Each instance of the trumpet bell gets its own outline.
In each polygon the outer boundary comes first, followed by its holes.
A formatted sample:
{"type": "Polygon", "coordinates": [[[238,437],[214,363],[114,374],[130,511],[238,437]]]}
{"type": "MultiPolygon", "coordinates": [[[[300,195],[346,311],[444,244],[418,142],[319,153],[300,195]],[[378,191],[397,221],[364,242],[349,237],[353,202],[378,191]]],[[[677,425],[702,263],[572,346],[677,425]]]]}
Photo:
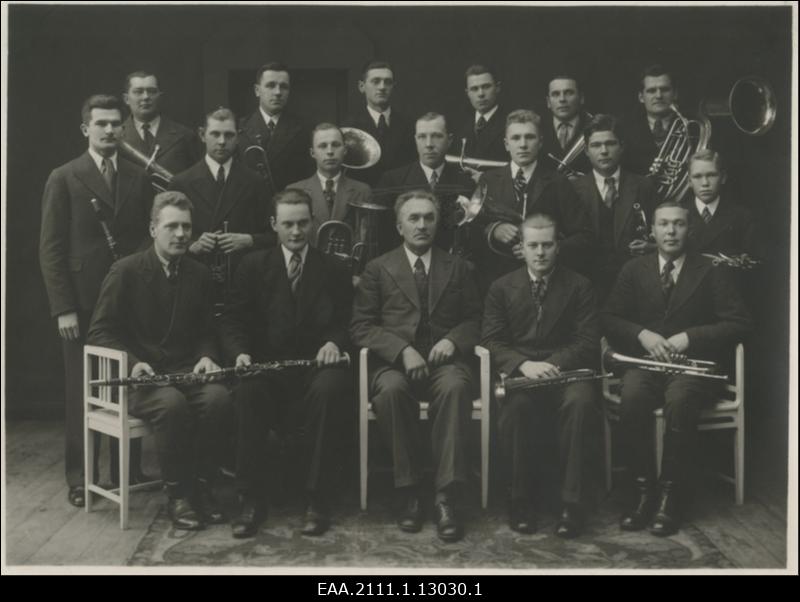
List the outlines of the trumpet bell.
{"type": "Polygon", "coordinates": [[[373,166],[380,160],[381,154],[381,149],[380,145],[376,139],[368,133],[357,128],[347,127],[341,128],[345,146],[345,154],[343,165],[350,169],[365,169],[373,166]]]}

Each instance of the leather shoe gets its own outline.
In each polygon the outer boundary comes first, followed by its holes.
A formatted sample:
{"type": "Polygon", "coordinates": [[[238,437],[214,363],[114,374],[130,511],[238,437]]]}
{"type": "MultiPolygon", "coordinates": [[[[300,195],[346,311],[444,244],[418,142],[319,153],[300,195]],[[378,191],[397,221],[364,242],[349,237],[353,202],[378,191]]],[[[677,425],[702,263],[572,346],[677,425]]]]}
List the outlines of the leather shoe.
{"type": "Polygon", "coordinates": [[[70,504],[76,507],[84,507],[85,505],[86,494],[84,486],[70,486],[68,493],[68,500],[70,504]]]}
{"type": "Polygon", "coordinates": [[[578,507],[573,504],[566,504],[563,508],[557,523],[556,530],[556,535],[562,538],[568,539],[573,538],[578,536],[582,530],[583,522],[583,517],[578,507]]]}
{"type": "Polygon", "coordinates": [[[239,514],[231,520],[232,532],[233,538],[247,538],[255,536],[261,523],[266,520],[267,516],[266,509],[262,507],[252,499],[244,497],[239,514]]]}
{"type": "Polygon", "coordinates": [[[220,508],[219,504],[213,495],[210,488],[206,485],[200,485],[196,494],[194,502],[199,513],[207,524],[221,524],[225,522],[225,517],[220,508]]]}
{"type": "Polygon", "coordinates": [[[451,502],[447,501],[443,501],[435,504],[435,521],[437,525],[437,530],[439,538],[448,543],[460,540],[463,536],[463,527],[456,514],[455,508],[451,502]]]}
{"type": "Polygon", "coordinates": [[[398,516],[398,526],[402,531],[410,533],[416,533],[421,530],[423,517],[421,503],[418,495],[410,493],[404,501],[398,516]]]}
{"type": "Polygon", "coordinates": [[[305,523],[303,527],[300,531],[302,535],[311,536],[318,536],[324,534],[328,529],[330,525],[329,511],[323,504],[316,502],[311,502],[308,507],[305,514],[305,523]]]}
{"type": "Polygon", "coordinates": [[[536,532],[537,524],[535,509],[531,503],[519,501],[521,502],[511,502],[509,508],[509,526],[513,531],[524,534],[532,534],[536,532]]]}
{"type": "Polygon", "coordinates": [[[188,498],[184,497],[169,498],[168,505],[168,514],[173,524],[174,528],[185,530],[201,530],[206,527],[202,519],[192,506],[188,498]]]}
{"type": "Polygon", "coordinates": [[[667,481],[661,483],[661,494],[659,504],[649,529],[651,534],[659,536],[668,536],[673,534],[678,531],[679,524],[677,502],[677,495],[675,489],[675,482],[667,481]]]}
{"type": "Polygon", "coordinates": [[[636,506],[622,517],[620,524],[621,530],[632,531],[637,531],[645,528],[653,513],[657,501],[655,495],[653,484],[648,478],[639,477],[635,479],[639,497],[636,506]]]}

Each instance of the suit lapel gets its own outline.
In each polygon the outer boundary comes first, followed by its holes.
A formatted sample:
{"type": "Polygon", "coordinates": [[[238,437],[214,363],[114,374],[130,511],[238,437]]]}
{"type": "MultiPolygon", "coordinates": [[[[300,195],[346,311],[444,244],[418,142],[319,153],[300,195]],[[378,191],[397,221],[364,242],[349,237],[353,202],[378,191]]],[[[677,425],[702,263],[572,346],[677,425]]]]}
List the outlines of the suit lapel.
{"type": "MultiPolygon", "coordinates": [[[[284,114],[279,119],[270,142],[268,150],[271,157],[275,157],[281,153],[283,149],[291,140],[297,132],[299,128],[291,119],[289,116],[284,114]]],[[[264,123],[264,128],[266,131],[266,126],[264,123]]],[[[260,117],[260,113],[256,115],[260,117]]]]}
{"type": "Polygon", "coordinates": [[[697,213],[696,207],[693,200],[694,210],[701,226],[702,238],[700,241],[700,248],[708,248],[715,239],[722,234],[729,224],[730,218],[732,212],[729,205],[724,201],[720,199],[717,210],[710,221],[706,224],[703,220],[701,214],[697,213]]]}
{"type": "MultiPolygon", "coordinates": [[[[283,247],[279,244],[265,257],[263,288],[268,294],[272,292],[278,299],[280,303],[273,303],[265,310],[280,308],[283,315],[274,317],[277,323],[290,324],[294,322],[296,311],[296,302],[292,294],[283,253],[283,247]]],[[[302,287],[302,276],[299,287],[302,287]]]]}
{"type": "Polygon", "coordinates": [[[530,209],[535,205],[541,196],[544,189],[551,176],[541,168],[542,163],[538,162],[536,167],[528,184],[528,194],[526,206],[526,214],[530,214],[530,209]]]}
{"type": "Polygon", "coordinates": [[[415,306],[419,310],[421,306],[415,280],[403,246],[401,245],[388,255],[384,268],[400,289],[415,306]]]}
{"type": "MultiPolygon", "coordinates": [[[[219,201],[214,203],[213,224],[218,224],[230,213],[242,196],[241,192],[244,182],[241,176],[241,167],[238,162],[234,158],[219,201]]],[[[214,183],[214,189],[216,193],[216,183],[214,183]]]]}
{"type": "Polygon", "coordinates": [[[207,214],[212,221],[209,225],[211,229],[213,226],[213,217],[215,212],[217,201],[217,190],[216,183],[213,178],[204,158],[192,168],[192,177],[191,182],[192,186],[197,193],[198,198],[192,197],[193,202],[195,202],[196,208],[207,214]],[[199,197],[200,203],[196,203],[199,197]]]}
{"type": "Polygon", "coordinates": [[[664,311],[666,307],[660,276],[659,261],[659,255],[657,251],[646,256],[646,260],[643,264],[644,268],[644,272],[641,276],[640,283],[643,293],[650,296],[650,302],[645,305],[658,309],[659,313],[664,311]]]}
{"type": "Polygon", "coordinates": [[[433,313],[444,291],[451,279],[452,273],[454,266],[453,257],[449,254],[434,246],[432,249],[431,268],[428,280],[429,284],[429,314],[433,313]]]}
{"type": "Polygon", "coordinates": [[[297,297],[297,310],[295,313],[295,323],[299,324],[311,310],[314,301],[317,297],[324,284],[323,266],[321,256],[314,249],[309,248],[298,288],[297,297]]]}
{"type": "Polygon", "coordinates": [[[115,206],[115,203],[111,193],[96,164],[87,150],[81,157],[80,162],[76,169],[76,177],[82,181],[87,188],[92,192],[113,211],[115,206]]]}
{"type": "Polygon", "coordinates": [[[618,247],[627,222],[629,218],[636,195],[636,186],[632,179],[627,177],[621,170],[620,175],[620,191],[617,206],[614,212],[614,236],[615,246],[618,247]]]}
{"type": "Polygon", "coordinates": [[[547,284],[547,291],[545,296],[541,322],[537,330],[537,338],[544,338],[550,333],[557,323],[561,315],[568,304],[569,298],[569,292],[564,282],[563,273],[560,269],[556,268],[553,272],[547,284]]]}
{"type": "Polygon", "coordinates": [[[603,201],[600,196],[600,192],[597,187],[593,174],[585,175],[581,185],[587,188],[589,201],[588,206],[595,232],[600,232],[599,204],[603,201]]]}
{"type": "Polygon", "coordinates": [[[339,181],[334,202],[333,213],[331,219],[342,221],[344,220],[347,214],[349,206],[349,202],[354,192],[354,188],[351,181],[343,175],[339,178],[339,181]]]}
{"type": "Polygon", "coordinates": [[[666,317],[668,317],[676,311],[688,300],[702,280],[707,266],[696,256],[688,253],[674,288],[671,294],[667,308],[666,317]]]}
{"type": "Polygon", "coordinates": [[[162,116],[161,119],[155,140],[159,147],[158,155],[156,156],[160,157],[180,140],[181,135],[173,123],[169,120],[162,116]]]}
{"type": "Polygon", "coordinates": [[[121,209],[130,196],[135,180],[135,171],[137,168],[124,159],[118,154],[118,165],[117,180],[116,184],[117,188],[117,194],[115,206],[115,215],[119,213],[121,209]]]}

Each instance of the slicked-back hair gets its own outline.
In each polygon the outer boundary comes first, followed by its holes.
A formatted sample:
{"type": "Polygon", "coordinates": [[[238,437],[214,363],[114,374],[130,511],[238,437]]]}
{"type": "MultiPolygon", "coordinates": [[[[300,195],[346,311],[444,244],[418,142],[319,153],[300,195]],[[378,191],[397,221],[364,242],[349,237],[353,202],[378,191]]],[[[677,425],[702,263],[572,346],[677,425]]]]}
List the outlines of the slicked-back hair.
{"type": "Polygon", "coordinates": [[[277,209],[279,205],[306,205],[309,210],[309,215],[313,216],[312,198],[303,190],[298,188],[287,188],[274,195],[273,200],[272,200],[276,217],[277,215],[277,209]]]}
{"type": "Polygon", "coordinates": [[[157,194],[154,198],[150,216],[151,222],[155,225],[158,221],[159,215],[164,208],[170,206],[175,207],[181,210],[186,210],[193,214],[194,210],[193,202],[183,193],[178,191],[166,191],[157,194]]]}
{"type": "Polygon", "coordinates": [[[91,118],[91,110],[96,109],[118,110],[121,118],[123,113],[123,104],[119,98],[115,96],[103,94],[97,94],[91,96],[84,101],[81,111],[82,123],[89,125],[91,118]]]}
{"type": "Polygon", "coordinates": [[[137,70],[126,75],[125,81],[124,92],[128,92],[130,90],[131,82],[132,78],[144,78],[152,76],[152,77],[156,78],[156,85],[160,88],[158,80],[158,76],[154,73],[150,71],[144,70],[137,70]]]}
{"type": "Polygon", "coordinates": [[[688,208],[679,202],[675,200],[666,200],[656,205],[656,206],[653,210],[651,224],[655,224],[655,217],[656,213],[659,209],[666,208],[678,208],[683,210],[686,214],[687,222],[689,217],[689,212],[688,208]]]}
{"type": "Polygon", "coordinates": [[[710,149],[706,149],[695,152],[689,159],[689,168],[691,168],[691,163],[697,161],[704,161],[713,162],[716,168],[720,173],[724,173],[726,171],[724,163],[721,156],[717,151],[710,149]]]}
{"type": "Polygon", "coordinates": [[[391,64],[387,61],[380,59],[373,59],[366,62],[362,67],[360,75],[360,81],[365,82],[369,71],[375,69],[387,69],[391,71],[393,79],[395,79],[395,72],[391,64]]]}
{"type": "Polygon", "coordinates": [[[219,107],[207,113],[205,117],[204,126],[207,127],[209,120],[213,119],[219,121],[233,120],[235,124],[237,120],[235,113],[230,109],[226,107],[219,107]]]}
{"type": "Polygon", "coordinates": [[[433,121],[437,119],[442,119],[445,125],[445,131],[449,133],[449,131],[446,117],[442,114],[430,111],[424,114],[418,118],[415,122],[415,127],[417,122],[424,121],[433,121]]]}
{"type": "Polygon", "coordinates": [[[640,87],[643,92],[644,88],[644,83],[645,77],[659,77],[665,75],[669,77],[672,88],[677,89],[676,81],[673,72],[661,64],[653,64],[647,66],[641,71],[639,80],[640,82],[640,87]]]}
{"type": "Polygon", "coordinates": [[[409,200],[416,199],[428,200],[433,204],[437,218],[437,222],[441,212],[440,203],[438,199],[434,194],[426,190],[420,189],[406,192],[399,195],[395,203],[394,208],[396,220],[399,220],[401,209],[409,200]]]}
{"type": "Polygon", "coordinates": [[[497,71],[493,67],[483,64],[477,64],[477,63],[469,66],[465,71],[465,82],[470,76],[474,76],[478,75],[487,74],[491,75],[494,82],[496,85],[499,81],[497,71]]]}
{"type": "Polygon", "coordinates": [[[522,237],[524,240],[524,230],[527,228],[539,229],[550,228],[554,229],[556,242],[558,239],[558,231],[559,233],[558,223],[555,217],[549,213],[537,212],[527,217],[520,226],[521,239],[522,237]]]}
{"type": "Polygon", "coordinates": [[[524,109],[517,109],[508,114],[505,125],[505,130],[507,130],[510,125],[516,123],[532,123],[536,127],[537,131],[541,130],[541,117],[532,110],[524,109]]]}
{"type": "Polygon", "coordinates": [[[286,65],[277,61],[273,61],[264,64],[257,70],[255,78],[255,83],[260,84],[263,73],[267,71],[283,72],[290,73],[286,65]]]}
{"type": "Polygon", "coordinates": [[[607,114],[595,114],[590,120],[583,132],[584,140],[588,146],[589,140],[594,133],[608,131],[612,132],[622,145],[623,141],[621,134],[619,122],[614,116],[607,114]]]}

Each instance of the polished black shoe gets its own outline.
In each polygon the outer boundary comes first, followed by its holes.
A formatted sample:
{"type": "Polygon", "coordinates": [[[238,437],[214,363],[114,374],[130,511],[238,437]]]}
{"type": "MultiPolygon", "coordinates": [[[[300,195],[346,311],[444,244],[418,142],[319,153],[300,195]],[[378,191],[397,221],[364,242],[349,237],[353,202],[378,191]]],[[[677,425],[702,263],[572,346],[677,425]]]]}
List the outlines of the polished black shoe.
{"type": "Polygon", "coordinates": [[[208,524],[221,524],[225,522],[225,517],[209,486],[200,484],[198,488],[194,501],[195,506],[205,522],[208,524]]]}
{"type": "Polygon", "coordinates": [[[537,524],[536,515],[534,507],[530,502],[512,501],[509,505],[509,525],[510,529],[516,532],[524,534],[532,534],[536,532],[537,528],[537,524]]]}
{"type": "Polygon", "coordinates": [[[435,503],[435,521],[439,538],[448,543],[459,541],[463,536],[463,527],[457,516],[455,508],[451,502],[447,501],[444,501],[435,503]]]}
{"type": "Polygon", "coordinates": [[[84,507],[86,499],[86,492],[84,486],[70,486],[68,493],[68,500],[70,504],[76,507],[84,507]]]}
{"type": "Polygon", "coordinates": [[[661,482],[661,492],[658,507],[649,528],[651,534],[659,536],[668,536],[677,532],[679,527],[678,508],[677,495],[675,483],[670,481],[661,482]]]}
{"type": "Polygon", "coordinates": [[[266,509],[251,499],[245,498],[242,502],[241,508],[238,515],[231,520],[232,534],[234,538],[247,538],[255,536],[261,523],[265,521],[267,517],[266,509]]]}
{"type": "Polygon", "coordinates": [[[304,525],[300,531],[301,535],[312,536],[319,536],[325,533],[330,526],[330,515],[328,509],[324,504],[317,502],[311,502],[308,507],[305,514],[305,521],[304,525]]]}
{"type": "Polygon", "coordinates": [[[185,530],[201,530],[205,528],[204,522],[201,516],[193,507],[188,498],[184,497],[175,497],[169,499],[167,509],[174,528],[185,530]]]}
{"type": "Polygon", "coordinates": [[[636,478],[636,488],[638,491],[638,500],[636,506],[622,517],[620,524],[621,530],[631,531],[635,531],[643,529],[647,526],[653,514],[657,502],[653,483],[648,478],[636,478]]]}
{"type": "Polygon", "coordinates": [[[410,533],[416,533],[420,531],[422,527],[423,515],[419,496],[415,494],[410,494],[404,500],[399,512],[398,521],[398,526],[402,531],[410,533]]]}
{"type": "Polygon", "coordinates": [[[559,517],[556,527],[556,535],[562,538],[567,539],[577,537],[581,532],[583,528],[583,518],[582,513],[576,505],[572,504],[565,504],[559,517]]]}

